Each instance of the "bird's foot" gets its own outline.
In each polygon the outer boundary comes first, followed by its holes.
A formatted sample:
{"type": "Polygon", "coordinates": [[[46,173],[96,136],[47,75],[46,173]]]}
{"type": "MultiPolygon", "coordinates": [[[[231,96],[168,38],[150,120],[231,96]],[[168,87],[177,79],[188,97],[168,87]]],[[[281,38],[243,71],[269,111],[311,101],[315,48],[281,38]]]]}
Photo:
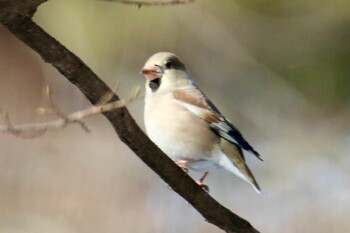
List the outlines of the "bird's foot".
{"type": "Polygon", "coordinates": [[[189,171],[189,169],[184,167],[181,167],[182,170],[186,173],[190,172],[189,171]]]}
{"type": "Polygon", "coordinates": [[[206,185],[202,183],[199,183],[197,180],[197,184],[202,187],[202,188],[205,192],[209,193],[209,187],[206,185]]]}
{"type": "Polygon", "coordinates": [[[189,169],[187,168],[187,164],[192,160],[186,159],[179,159],[181,160],[176,160],[175,163],[181,168],[182,168],[185,173],[188,173],[189,169]]]}
{"type": "Polygon", "coordinates": [[[203,183],[205,179],[209,173],[210,172],[205,172],[201,178],[197,181],[197,184],[201,186],[205,192],[206,190],[207,194],[209,191],[209,187],[203,183]]]}

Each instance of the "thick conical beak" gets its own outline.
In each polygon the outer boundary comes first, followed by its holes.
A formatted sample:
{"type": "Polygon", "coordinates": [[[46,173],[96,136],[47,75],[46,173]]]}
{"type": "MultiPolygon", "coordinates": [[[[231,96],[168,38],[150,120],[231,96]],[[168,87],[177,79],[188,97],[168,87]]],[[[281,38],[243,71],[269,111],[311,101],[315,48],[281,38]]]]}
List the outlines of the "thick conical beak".
{"type": "Polygon", "coordinates": [[[154,65],[148,65],[144,67],[143,67],[140,72],[145,78],[151,81],[162,76],[162,72],[160,68],[154,65]]]}

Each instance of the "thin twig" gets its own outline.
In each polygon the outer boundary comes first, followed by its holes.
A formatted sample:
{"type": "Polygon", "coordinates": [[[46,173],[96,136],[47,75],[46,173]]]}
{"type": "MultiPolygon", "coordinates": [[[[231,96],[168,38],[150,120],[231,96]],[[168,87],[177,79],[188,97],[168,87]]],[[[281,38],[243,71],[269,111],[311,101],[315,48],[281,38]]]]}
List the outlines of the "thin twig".
{"type": "MultiPolygon", "coordinates": [[[[54,121],[49,122],[28,124],[18,125],[13,125],[10,120],[9,114],[5,110],[1,109],[1,114],[4,120],[4,125],[0,125],[0,133],[8,133],[21,138],[30,139],[36,138],[41,136],[48,131],[56,130],[60,130],[64,128],[70,124],[79,124],[85,132],[92,132],[83,120],[84,119],[91,116],[123,107],[135,100],[141,98],[140,93],[140,88],[136,87],[131,91],[131,95],[127,99],[114,101],[109,103],[96,106],[91,106],[83,110],[78,111],[67,115],[62,112],[57,106],[52,99],[52,95],[51,91],[49,87],[44,87],[44,93],[47,99],[49,107],[47,108],[38,108],[37,113],[41,115],[53,114],[59,117],[59,119],[54,121]]],[[[108,99],[104,99],[104,101],[108,102],[110,98],[108,99]]],[[[111,94],[107,94],[101,98],[103,98],[111,94]]]]}
{"type": "Polygon", "coordinates": [[[181,0],[163,1],[143,1],[125,0],[99,0],[102,1],[118,2],[120,3],[130,5],[135,5],[139,8],[143,7],[141,6],[146,6],[150,7],[155,6],[166,6],[181,5],[191,3],[195,1],[196,0],[181,0]]]}
{"type": "Polygon", "coordinates": [[[103,105],[110,101],[113,97],[119,88],[120,86],[119,80],[118,79],[115,85],[114,85],[112,89],[108,91],[105,95],[100,98],[100,100],[95,104],[98,105],[103,105]]]}

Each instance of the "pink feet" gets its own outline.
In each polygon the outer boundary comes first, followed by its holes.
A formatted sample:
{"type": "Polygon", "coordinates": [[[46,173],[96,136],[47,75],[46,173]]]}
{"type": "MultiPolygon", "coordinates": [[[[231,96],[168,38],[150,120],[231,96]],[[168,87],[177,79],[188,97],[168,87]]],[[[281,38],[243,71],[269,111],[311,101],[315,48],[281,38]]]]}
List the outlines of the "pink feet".
{"type": "Polygon", "coordinates": [[[203,183],[203,182],[209,173],[210,172],[205,172],[201,178],[197,181],[197,184],[201,186],[205,192],[206,190],[207,194],[209,191],[209,187],[203,183]]]}
{"type": "MultiPolygon", "coordinates": [[[[188,171],[187,164],[191,162],[193,160],[186,159],[183,159],[175,161],[176,164],[184,170],[184,172],[188,173],[189,169],[188,171]]],[[[210,172],[205,172],[201,178],[197,181],[197,184],[201,186],[202,187],[204,191],[209,192],[209,187],[203,183],[205,179],[209,173],[210,172]]]]}
{"type": "Polygon", "coordinates": [[[184,172],[188,173],[189,169],[188,171],[187,164],[192,160],[182,159],[180,160],[176,160],[175,163],[184,170],[184,172]]]}

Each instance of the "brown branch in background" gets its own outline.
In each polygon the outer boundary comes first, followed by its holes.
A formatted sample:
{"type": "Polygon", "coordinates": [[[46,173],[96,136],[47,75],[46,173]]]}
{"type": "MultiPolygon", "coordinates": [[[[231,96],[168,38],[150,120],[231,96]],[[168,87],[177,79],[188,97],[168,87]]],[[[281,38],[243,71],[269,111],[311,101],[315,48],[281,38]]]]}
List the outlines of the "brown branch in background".
{"type": "MultiPolygon", "coordinates": [[[[248,221],[240,217],[221,205],[200,187],[151,141],[138,126],[125,107],[102,113],[109,120],[120,138],[144,163],[161,177],[171,188],[185,199],[209,222],[230,233],[254,233],[258,232],[248,221]]],[[[34,13],[36,8],[44,0],[23,0],[19,1],[7,0],[0,0],[0,22],[18,38],[38,53],[47,62],[53,65],[62,75],[79,88],[82,92],[92,104],[96,105],[105,94],[111,91],[104,82],[100,79],[77,57],[32,21],[31,17],[34,13]]],[[[113,95],[109,102],[115,101],[119,100],[118,96],[113,95]]]]}
{"type": "Polygon", "coordinates": [[[112,94],[108,93],[101,98],[102,103],[96,106],[91,106],[83,110],[78,111],[67,115],[62,112],[56,105],[52,99],[52,95],[50,90],[48,86],[44,88],[44,94],[47,99],[48,107],[41,107],[36,110],[39,115],[54,115],[60,118],[57,120],[48,122],[17,125],[13,125],[10,119],[9,115],[5,110],[1,109],[1,114],[4,120],[4,125],[0,125],[0,133],[8,133],[13,135],[17,137],[28,139],[33,139],[41,136],[48,131],[56,130],[60,130],[71,124],[79,124],[86,133],[91,131],[83,120],[85,118],[115,109],[123,107],[135,100],[141,98],[139,88],[134,88],[131,94],[131,96],[124,100],[120,100],[107,103],[110,98],[112,94]]]}
{"type": "Polygon", "coordinates": [[[129,5],[135,5],[139,8],[141,8],[143,6],[152,6],[150,7],[159,6],[167,6],[180,5],[191,3],[195,1],[196,0],[181,0],[163,1],[143,1],[125,0],[99,0],[101,1],[105,1],[116,2],[129,5]]]}

